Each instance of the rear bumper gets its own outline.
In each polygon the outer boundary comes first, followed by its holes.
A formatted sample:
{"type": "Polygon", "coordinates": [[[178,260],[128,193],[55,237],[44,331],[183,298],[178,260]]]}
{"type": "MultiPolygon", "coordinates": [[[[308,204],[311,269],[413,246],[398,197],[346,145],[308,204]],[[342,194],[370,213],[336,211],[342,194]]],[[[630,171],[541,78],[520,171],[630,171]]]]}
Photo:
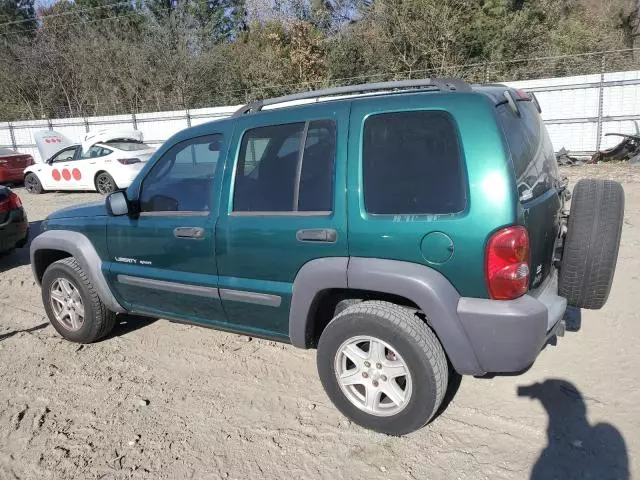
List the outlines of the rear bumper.
{"type": "Polygon", "coordinates": [[[458,316],[474,350],[478,362],[485,373],[502,373],[522,371],[532,364],[549,338],[554,335],[564,315],[567,305],[566,299],[557,295],[557,275],[555,270],[540,288],[518,299],[510,301],[498,301],[463,297],[459,299],[457,310],[458,316]]]}
{"type": "Polygon", "coordinates": [[[0,223],[0,252],[2,252],[13,249],[13,248],[23,246],[26,242],[28,235],[28,221],[27,216],[23,208],[19,208],[10,212],[8,218],[2,223],[0,223]]]}

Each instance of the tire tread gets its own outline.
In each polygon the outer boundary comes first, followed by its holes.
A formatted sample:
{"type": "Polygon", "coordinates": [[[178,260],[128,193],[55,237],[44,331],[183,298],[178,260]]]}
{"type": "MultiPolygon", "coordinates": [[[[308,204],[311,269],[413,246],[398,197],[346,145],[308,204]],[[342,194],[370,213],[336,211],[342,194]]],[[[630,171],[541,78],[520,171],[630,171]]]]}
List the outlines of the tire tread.
{"type": "Polygon", "coordinates": [[[603,307],[609,297],[617,260],[624,214],[624,191],[619,183],[609,180],[584,179],[579,181],[574,189],[567,236],[565,243],[559,282],[559,293],[567,299],[570,305],[581,308],[598,309],[603,307]]]}

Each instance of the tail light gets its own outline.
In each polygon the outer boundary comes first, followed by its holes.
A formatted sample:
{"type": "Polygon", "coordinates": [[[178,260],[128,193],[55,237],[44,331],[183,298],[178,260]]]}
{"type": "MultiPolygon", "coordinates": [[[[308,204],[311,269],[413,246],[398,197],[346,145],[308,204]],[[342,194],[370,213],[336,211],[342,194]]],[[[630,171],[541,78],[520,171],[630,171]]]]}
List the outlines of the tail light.
{"type": "Polygon", "coordinates": [[[141,160],[138,158],[126,158],[124,159],[117,159],[118,162],[124,165],[129,165],[139,163],[141,163],[141,160]]]}
{"type": "Polygon", "coordinates": [[[22,207],[22,202],[18,195],[13,192],[10,192],[8,197],[3,200],[0,200],[0,213],[7,213],[19,208],[22,207]]]}
{"type": "Polygon", "coordinates": [[[528,289],[530,272],[529,267],[529,237],[526,228],[521,226],[512,226],[500,230],[493,234],[487,243],[485,274],[489,293],[492,299],[501,300],[508,300],[517,298],[525,294],[528,289]]]}

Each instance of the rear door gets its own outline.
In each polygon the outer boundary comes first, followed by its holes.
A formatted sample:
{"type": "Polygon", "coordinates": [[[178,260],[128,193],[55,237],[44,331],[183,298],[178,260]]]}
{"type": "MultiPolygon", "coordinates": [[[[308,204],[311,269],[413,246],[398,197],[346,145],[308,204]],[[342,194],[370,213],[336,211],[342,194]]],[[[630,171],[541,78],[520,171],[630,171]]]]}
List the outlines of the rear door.
{"type": "Polygon", "coordinates": [[[539,287],[551,270],[555,242],[559,232],[561,201],[558,188],[559,182],[559,174],[553,146],[541,117],[532,101],[521,100],[516,102],[518,113],[508,104],[500,105],[497,109],[498,119],[504,133],[507,146],[511,156],[520,202],[522,223],[527,227],[530,239],[531,259],[531,288],[539,287]]]}
{"type": "Polygon", "coordinates": [[[111,161],[108,165],[104,163],[106,157],[114,151],[100,145],[94,145],[81,153],[79,158],[76,163],[73,173],[77,179],[78,187],[83,189],[92,190],[96,190],[95,182],[95,178],[98,171],[105,170],[111,165],[111,161]]]}
{"type": "Polygon", "coordinates": [[[227,170],[222,198],[228,201],[222,205],[216,236],[221,299],[229,320],[270,336],[288,338],[288,320],[293,282],[299,270],[309,261],[322,257],[348,257],[345,195],[346,181],[346,153],[349,104],[321,105],[245,116],[237,120],[229,163],[232,167],[227,170]]]}

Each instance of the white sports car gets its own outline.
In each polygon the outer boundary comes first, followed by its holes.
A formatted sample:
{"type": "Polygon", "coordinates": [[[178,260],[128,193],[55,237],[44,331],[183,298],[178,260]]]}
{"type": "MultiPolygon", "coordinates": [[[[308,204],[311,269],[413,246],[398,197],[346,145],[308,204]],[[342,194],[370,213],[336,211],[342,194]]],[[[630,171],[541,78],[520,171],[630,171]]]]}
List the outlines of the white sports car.
{"type": "Polygon", "coordinates": [[[80,145],[55,131],[38,131],[33,134],[43,162],[27,167],[24,171],[24,183],[28,193],[41,193],[47,190],[94,190],[105,195],[119,188],[127,188],[155,150],[142,142],[142,133],[136,130],[108,130],[88,134],[80,145]]]}

